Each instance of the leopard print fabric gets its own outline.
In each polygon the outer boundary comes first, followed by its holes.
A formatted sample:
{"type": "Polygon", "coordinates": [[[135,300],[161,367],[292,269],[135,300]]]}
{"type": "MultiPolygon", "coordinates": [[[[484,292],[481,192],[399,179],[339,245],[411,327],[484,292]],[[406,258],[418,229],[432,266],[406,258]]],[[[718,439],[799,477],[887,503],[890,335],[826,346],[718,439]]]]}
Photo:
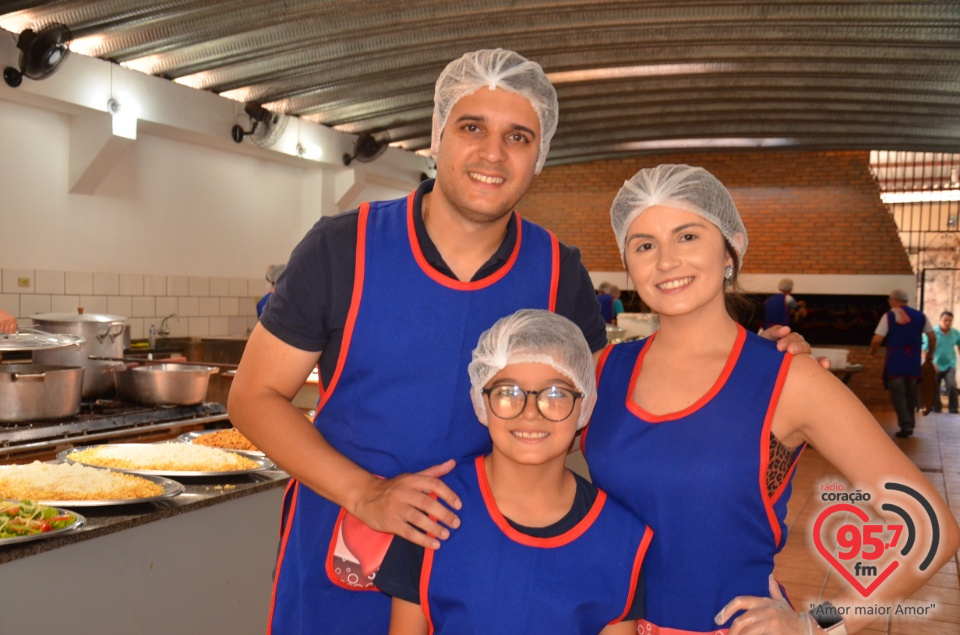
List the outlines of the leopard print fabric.
{"type": "Polygon", "coordinates": [[[769,461],[766,476],[766,482],[768,494],[771,498],[783,483],[794,463],[796,450],[786,447],[771,431],[769,441],[769,461]]]}

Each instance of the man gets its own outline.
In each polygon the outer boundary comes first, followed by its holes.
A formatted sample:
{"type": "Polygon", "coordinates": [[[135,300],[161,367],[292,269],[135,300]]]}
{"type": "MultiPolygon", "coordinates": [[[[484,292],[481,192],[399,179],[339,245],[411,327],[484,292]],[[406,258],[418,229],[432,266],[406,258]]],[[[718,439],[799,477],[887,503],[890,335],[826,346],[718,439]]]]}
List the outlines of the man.
{"type": "MultiPolygon", "coordinates": [[[[958,394],[956,382],[956,372],[957,350],[960,346],[960,331],[952,327],[954,317],[951,311],[943,311],[940,315],[933,358],[933,363],[937,370],[936,381],[936,396],[932,408],[932,412],[942,412],[942,405],[939,394],[941,385],[945,384],[947,389],[949,413],[958,414],[958,394]]],[[[929,340],[924,334],[923,351],[929,351],[929,340]]]]}
{"type": "Polygon", "coordinates": [[[778,285],[779,293],[769,296],[764,303],[764,329],[777,325],[790,325],[799,318],[806,316],[806,307],[804,301],[797,301],[791,294],[794,284],[791,278],[783,278],[778,285]]]}
{"type": "MultiPolygon", "coordinates": [[[[915,429],[915,414],[917,407],[917,382],[921,374],[922,336],[926,332],[934,349],[937,338],[926,316],[920,311],[908,306],[909,297],[903,289],[895,289],[889,294],[888,303],[891,308],[880,320],[870,345],[870,354],[875,355],[879,346],[885,339],[887,349],[884,367],[884,383],[891,396],[892,403],[897,414],[900,430],[896,433],[896,437],[910,437],[915,429]]],[[[930,357],[929,349],[924,356],[930,357]]]]}
{"type": "MultiPolygon", "coordinates": [[[[543,166],[557,123],[556,93],[540,66],[513,52],[498,49],[472,52],[449,64],[436,83],[432,143],[438,173],[403,200],[363,204],[359,210],[321,219],[294,251],[261,320],[250,336],[231,390],[228,404],[232,422],[293,477],[286,496],[269,631],[279,634],[306,632],[382,634],[388,631],[390,599],[376,591],[371,581],[391,538],[369,530],[401,536],[422,547],[437,548],[458,525],[459,498],[438,479],[456,463],[491,450],[488,432],[473,420],[467,368],[475,342],[496,320],[521,308],[549,308],[578,324],[595,354],[606,345],[606,335],[592,283],[576,249],[561,245],[549,232],[520,218],[513,210],[543,166]],[[319,361],[321,398],[312,424],[290,402],[319,361]]],[[[810,351],[794,336],[778,343],[792,352],[810,351]]]]}

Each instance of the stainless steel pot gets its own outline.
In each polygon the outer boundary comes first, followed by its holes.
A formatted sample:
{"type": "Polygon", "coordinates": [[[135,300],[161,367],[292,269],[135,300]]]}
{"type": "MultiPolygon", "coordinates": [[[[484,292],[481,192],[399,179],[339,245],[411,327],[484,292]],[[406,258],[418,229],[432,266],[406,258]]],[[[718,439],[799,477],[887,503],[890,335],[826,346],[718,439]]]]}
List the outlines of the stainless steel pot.
{"type": "Polygon", "coordinates": [[[200,403],[205,399],[211,375],[220,370],[214,366],[201,366],[172,363],[162,363],[135,367],[117,371],[115,375],[118,394],[121,400],[150,405],[192,405],[200,403]]]}
{"type": "Polygon", "coordinates": [[[82,382],[85,368],[64,366],[32,364],[0,364],[0,423],[25,422],[46,419],[60,419],[76,415],[80,411],[82,382]]]}
{"type": "Polygon", "coordinates": [[[79,313],[51,313],[32,316],[39,330],[51,333],[65,333],[81,336],[86,340],[79,349],[65,349],[34,352],[32,358],[34,363],[52,365],[79,366],[86,370],[83,377],[82,397],[87,399],[108,396],[114,392],[114,374],[104,371],[112,366],[109,362],[95,361],[87,358],[91,355],[109,357],[122,357],[124,349],[124,338],[126,330],[125,316],[79,313]]]}

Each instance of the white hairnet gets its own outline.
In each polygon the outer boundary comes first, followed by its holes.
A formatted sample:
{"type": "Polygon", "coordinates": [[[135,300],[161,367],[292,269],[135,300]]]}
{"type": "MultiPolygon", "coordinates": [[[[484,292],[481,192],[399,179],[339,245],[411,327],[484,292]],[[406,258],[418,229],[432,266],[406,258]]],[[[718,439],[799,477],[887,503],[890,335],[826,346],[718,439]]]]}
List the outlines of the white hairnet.
{"type": "Polygon", "coordinates": [[[542,363],[550,366],[570,379],[578,391],[584,394],[577,429],[584,427],[591,416],[596,400],[595,366],[591,351],[579,327],[567,318],[545,310],[525,309],[500,319],[481,335],[468,368],[471,385],[471,397],[477,417],[485,425],[489,424],[481,391],[496,374],[509,364],[526,363],[542,363]]]}
{"type": "Polygon", "coordinates": [[[623,185],[613,202],[611,209],[611,222],[622,257],[625,253],[627,232],[632,222],[648,208],[656,206],[667,206],[695,213],[715,225],[738,254],[740,266],[748,244],[747,233],[735,204],[727,188],[714,176],[703,168],[686,165],[665,165],[642,169],[623,185]]]}
{"type": "Polygon", "coordinates": [[[431,152],[435,158],[439,148],[440,138],[450,113],[458,101],[484,87],[494,90],[498,88],[515,93],[527,99],[538,116],[540,124],[540,145],[535,172],[540,173],[548,153],[551,139],[556,131],[559,107],[555,89],[538,63],[528,60],[515,52],[498,48],[481,50],[465,54],[460,58],[449,63],[437,80],[435,88],[431,152]]]}
{"type": "Polygon", "coordinates": [[[278,264],[276,265],[270,265],[267,270],[266,275],[266,281],[274,285],[278,279],[280,275],[286,268],[286,264],[278,264]]]}

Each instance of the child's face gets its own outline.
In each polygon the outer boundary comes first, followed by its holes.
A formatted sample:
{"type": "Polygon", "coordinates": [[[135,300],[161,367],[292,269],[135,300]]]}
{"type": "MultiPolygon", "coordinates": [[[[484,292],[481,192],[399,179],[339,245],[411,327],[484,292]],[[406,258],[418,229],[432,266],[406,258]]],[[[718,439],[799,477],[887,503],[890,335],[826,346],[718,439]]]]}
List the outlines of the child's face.
{"type": "Polygon", "coordinates": [[[484,388],[495,390],[485,398],[488,425],[495,452],[500,454],[517,463],[527,465],[539,465],[558,459],[563,462],[575,435],[582,405],[582,398],[574,398],[572,408],[564,417],[572,394],[580,394],[570,379],[547,364],[537,363],[508,364],[490,380],[484,388]],[[511,414],[509,399],[498,397],[498,388],[515,386],[524,391],[543,391],[544,399],[540,399],[542,412],[538,408],[538,395],[528,394],[522,411],[515,417],[503,418],[496,413],[511,414]],[[545,389],[556,388],[552,392],[545,389]]]}

